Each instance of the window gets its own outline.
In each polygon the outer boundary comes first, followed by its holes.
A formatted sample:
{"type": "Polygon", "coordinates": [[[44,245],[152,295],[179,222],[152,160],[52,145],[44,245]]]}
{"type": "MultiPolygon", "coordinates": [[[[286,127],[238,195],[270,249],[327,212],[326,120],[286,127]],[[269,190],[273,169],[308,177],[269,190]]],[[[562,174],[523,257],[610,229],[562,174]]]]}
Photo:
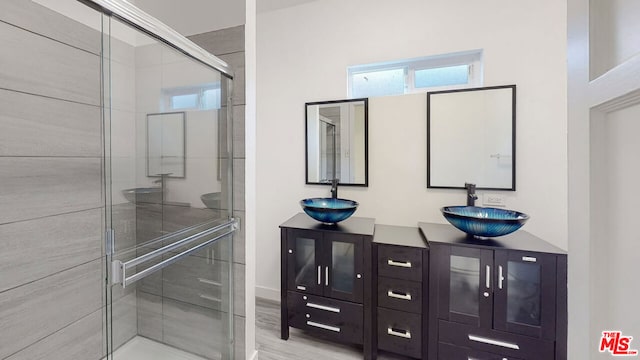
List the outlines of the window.
{"type": "Polygon", "coordinates": [[[221,109],[221,94],[220,83],[216,83],[214,84],[204,84],[200,86],[190,87],[183,87],[163,89],[164,106],[166,111],[175,110],[198,110],[221,109]]]}
{"type": "Polygon", "coordinates": [[[449,89],[475,87],[482,86],[482,50],[469,51],[396,61],[352,66],[348,68],[349,94],[350,98],[356,98],[414,93],[446,88],[449,89]]]}

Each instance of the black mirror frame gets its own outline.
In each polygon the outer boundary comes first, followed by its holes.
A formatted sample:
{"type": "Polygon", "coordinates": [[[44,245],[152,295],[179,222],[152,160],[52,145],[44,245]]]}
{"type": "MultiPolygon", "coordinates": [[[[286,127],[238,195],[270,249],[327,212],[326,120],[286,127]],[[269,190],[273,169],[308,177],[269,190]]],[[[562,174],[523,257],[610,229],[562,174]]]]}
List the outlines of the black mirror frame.
{"type": "Polygon", "coordinates": [[[444,189],[465,189],[464,183],[459,186],[435,186],[431,184],[431,131],[430,133],[431,121],[430,115],[431,97],[432,94],[438,94],[460,92],[466,92],[487,90],[504,89],[508,88],[512,89],[512,162],[512,179],[511,188],[476,187],[477,190],[508,191],[516,191],[516,85],[503,85],[499,86],[495,86],[459,89],[427,92],[427,188],[444,189]]]}
{"type": "Polygon", "coordinates": [[[365,178],[364,183],[347,183],[339,182],[338,186],[368,187],[369,172],[368,149],[368,98],[356,98],[354,99],[335,100],[327,101],[309,102],[305,103],[305,153],[305,184],[310,185],[331,185],[331,183],[317,182],[309,182],[309,173],[308,168],[309,164],[308,133],[308,115],[307,108],[311,105],[318,105],[342,103],[353,102],[364,102],[364,144],[365,178]]]}

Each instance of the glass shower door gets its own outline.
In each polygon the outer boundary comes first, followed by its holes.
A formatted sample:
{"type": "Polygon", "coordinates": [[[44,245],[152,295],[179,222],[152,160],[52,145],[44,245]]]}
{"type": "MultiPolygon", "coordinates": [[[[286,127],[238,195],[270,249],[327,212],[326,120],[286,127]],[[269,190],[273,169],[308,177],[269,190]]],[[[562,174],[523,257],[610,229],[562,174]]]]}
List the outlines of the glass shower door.
{"type": "Polygon", "coordinates": [[[237,225],[232,217],[232,184],[230,95],[231,80],[220,73],[118,19],[104,16],[103,55],[105,172],[105,223],[107,230],[107,328],[106,351],[108,359],[119,360],[141,358],[152,355],[154,359],[233,359],[233,294],[232,237],[237,225]]]}

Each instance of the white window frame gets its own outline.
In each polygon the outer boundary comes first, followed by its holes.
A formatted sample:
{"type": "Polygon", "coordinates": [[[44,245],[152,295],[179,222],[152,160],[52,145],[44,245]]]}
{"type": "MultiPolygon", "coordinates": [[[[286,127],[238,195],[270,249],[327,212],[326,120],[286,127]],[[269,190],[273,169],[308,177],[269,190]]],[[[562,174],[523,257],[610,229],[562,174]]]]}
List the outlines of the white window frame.
{"type": "Polygon", "coordinates": [[[483,51],[480,49],[424,57],[385,62],[350,66],[347,68],[348,76],[348,94],[349,98],[353,98],[352,87],[353,76],[360,73],[386,70],[400,69],[404,69],[405,83],[404,94],[419,93],[437,90],[481,87],[483,84],[483,65],[482,59],[483,51]],[[464,84],[460,84],[431,87],[415,88],[415,70],[431,69],[445,67],[459,66],[460,65],[469,65],[468,83],[464,84]]]}

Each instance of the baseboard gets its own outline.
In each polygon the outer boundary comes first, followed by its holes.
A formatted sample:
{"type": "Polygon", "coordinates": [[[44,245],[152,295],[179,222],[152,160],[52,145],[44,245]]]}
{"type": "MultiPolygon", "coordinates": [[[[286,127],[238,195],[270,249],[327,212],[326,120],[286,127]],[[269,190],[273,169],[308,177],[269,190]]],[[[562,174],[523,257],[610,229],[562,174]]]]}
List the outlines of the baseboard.
{"type": "Polygon", "coordinates": [[[260,286],[256,286],[255,289],[255,296],[261,298],[277,302],[280,302],[281,298],[280,290],[278,289],[269,288],[260,286]]]}

